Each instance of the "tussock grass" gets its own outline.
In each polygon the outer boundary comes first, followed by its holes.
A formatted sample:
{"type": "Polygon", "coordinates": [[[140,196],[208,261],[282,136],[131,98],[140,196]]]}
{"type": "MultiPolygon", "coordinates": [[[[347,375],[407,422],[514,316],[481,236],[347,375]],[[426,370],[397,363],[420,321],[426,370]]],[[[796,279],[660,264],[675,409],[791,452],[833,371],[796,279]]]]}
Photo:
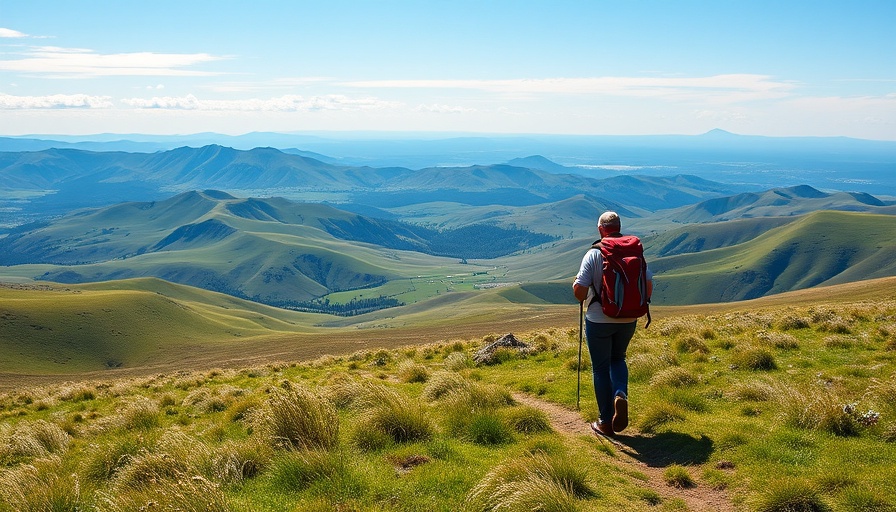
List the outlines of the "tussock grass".
{"type": "Polygon", "coordinates": [[[402,382],[411,383],[425,383],[429,378],[429,372],[424,364],[417,363],[410,359],[405,359],[398,364],[397,371],[397,376],[402,382]]]}
{"type": "Polygon", "coordinates": [[[167,510],[183,512],[229,512],[233,510],[223,491],[219,485],[201,476],[196,475],[190,476],[184,475],[180,478],[163,480],[133,489],[121,489],[111,493],[101,492],[97,510],[101,512],[127,512],[145,510],[167,510]]]}
{"type": "MultiPolygon", "coordinates": [[[[482,340],[445,342],[390,351],[368,349],[349,356],[320,357],[310,362],[281,361],[241,370],[203,368],[179,373],[22,388],[0,395],[0,511],[21,510],[71,510],[276,510],[501,510],[685,509],[685,501],[644,488],[645,476],[618,467],[618,453],[590,436],[556,436],[541,410],[513,403],[514,393],[529,393],[572,410],[575,404],[576,375],[567,365],[577,354],[577,329],[567,327],[522,334],[543,349],[493,365],[472,366],[469,356],[482,340]],[[429,375],[425,382],[407,376],[422,369],[429,375]],[[10,450],[14,438],[28,449],[10,450]],[[51,435],[34,435],[41,427],[51,435]]],[[[751,510],[891,510],[896,498],[892,461],[896,454],[896,363],[886,341],[896,334],[896,301],[875,304],[825,303],[776,307],[725,305],[726,314],[664,317],[659,307],[651,330],[638,329],[629,351],[631,423],[623,438],[649,463],[702,476],[692,494],[725,488],[751,510]],[[734,361],[753,347],[771,354],[777,369],[756,371],[734,361]],[[849,335],[829,330],[838,320],[849,326],[849,335]],[[770,474],[781,489],[770,489],[770,474]]],[[[582,422],[596,414],[589,377],[582,381],[582,422]]]]}
{"type": "Polygon", "coordinates": [[[650,381],[650,385],[656,387],[662,387],[662,386],[678,388],[692,386],[699,382],[699,378],[689,370],[678,366],[673,366],[661,370],[651,377],[650,381]]]}
{"type": "Polygon", "coordinates": [[[827,512],[831,510],[829,506],[822,498],[821,494],[812,486],[804,481],[780,478],[769,480],[767,490],[756,499],[753,509],[759,512],[827,512]]]}
{"type": "Polygon", "coordinates": [[[778,368],[774,355],[768,349],[761,347],[746,347],[734,352],[731,357],[731,364],[739,368],[755,371],[767,371],[774,370],[778,368]]]}
{"type": "Polygon", "coordinates": [[[428,401],[435,401],[455,391],[468,390],[472,385],[471,381],[461,375],[454,373],[440,372],[435,374],[424,388],[421,397],[428,401]]]}
{"type": "Polygon", "coordinates": [[[465,509],[472,511],[529,511],[533,510],[556,511],[578,511],[577,499],[594,496],[595,492],[589,484],[587,474],[582,467],[564,456],[539,453],[517,458],[500,465],[491,471],[477,484],[472,488],[467,497],[465,509]]]}
{"type": "Polygon", "coordinates": [[[22,422],[14,428],[3,425],[0,431],[0,464],[10,464],[15,462],[44,457],[54,454],[62,454],[68,449],[71,438],[59,425],[43,420],[38,420],[31,422],[22,422]]]}
{"type": "Polygon", "coordinates": [[[51,456],[31,463],[0,472],[0,511],[32,512],[88,510],[89,498],[82,496],[81,487],[77,475],[68,474],[59,456],[51,456]]]}
{"type": "Polygon", "coordinates": [[[816,387],[804,390],[790,387],[779,387],[777,392],[778,402],[786,424],[797,428],[827,432],[839,436],[853,436],[858,434],[860,427],[855,418],[845,410],[846,401],[840,398],[827,388],[821,387],[816,387]]]}
{"type": "Polygon", "coordinates": [[[531,434],[553,432],[550,421],[545,412],[539,409],[528,406],[517,406],[507,409],[504,416],[504,420],[510,427],[515,432],[523,434],[531,434]]]}
{"type": "Polygon", "coordinates": [[[643,382],[648,381],[657,373],[671,366],[678,366],[679,362],[677,358],[674,354],[665,352],[660,354],[644,353],[633,354],[628,357],[629,378],[631,382],[643,382]]]}
{"type": "Polygon", "coordinates": [[[465,369],[474,367],[474,363],[470,355],[464,352],[456,351],[457,352],[452,352],[446,356],[443,362],[443,365],[446,370],[454,372],[458,372],[465,369]]]}
{"type": "Polygon", "coordinates": [[[335,447],[338,442],[339,426],[338,416],[334,405],[326,399],[302,386],[289,385],[288,389],[276,389],[268,399],[266,406],[258,412],[256,420],[258,427],[274,446],[284,448],[308,449],[313,448],[329,449],[335,447]]]}
{"type": "MultiPolygon", "coordinates": [[[[683,337],[677,338],[673,341],[672,346],[678,353],[692,353],[707,354],[711,351],[705,342],[703,337],[699,337],[695,335],[688,335],[683,337]]],[[[712,339],[715,337],[713,336],[707,339],[712,339]]]]}
{"type": "Polygon", "coordinates": [[[675,421],[681,421],[685,419],[685,413],[680,407],[666,403],[657,403],[649,406],[647,410],[640,415],[637,421],[637,426],[642,432],[649,433],[655,432],[662,426],[675,421]]]}
{"type": "Polygon", "coordinates": [[[678,488],[688,488],[695,487],[696,483],[687,469],[679,464],[672,464],[663,471],[663,479],[666,484],[667,485],[678,488]]]}
{"type": "Polygon", "coordinates": [[[760,380],[749,380],[735,383],[730,390],[730,394],[737,400],[744,401],[763,402],[771,400],[777,394],[774,385],[769,382],[760,380]]]}

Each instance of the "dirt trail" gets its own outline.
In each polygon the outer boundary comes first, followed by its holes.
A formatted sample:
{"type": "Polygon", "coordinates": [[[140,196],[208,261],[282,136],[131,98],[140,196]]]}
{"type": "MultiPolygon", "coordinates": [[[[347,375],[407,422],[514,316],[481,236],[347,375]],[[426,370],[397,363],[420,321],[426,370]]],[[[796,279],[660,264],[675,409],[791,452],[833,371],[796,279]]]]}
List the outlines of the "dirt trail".
{"type": "MultiPolygon", "coordinates": [[[[687,466],[688,459],[701,456],[701,450],[705,443],[695,439],[689,454],[671,453],[661,448],[662,441],[652,441],[650,437],[639,434],[631,427],[622,434],[618,434],[612,442],[602,438],[602,442],[611,444],[616,455],[615,460],[633,470],[648,476],[644,485],[656,492],[665,500],[678,498],[682,500],[691,511],[711,511],[734,512],[740,510],[733,503],[724,489],[715,489],[705,482],[700,481],[700,475],[691,470],[696,486],[689,488],[678,488],[667,485],[663,479],[663,473],[670,464],[677,463],[687,466]]],[[[558,432],[569,435],[595,435],[578,412],[528,395],[518,393],[513,396],[519,403],[540,409],[548,415],[552,425],[558,432]]]]}

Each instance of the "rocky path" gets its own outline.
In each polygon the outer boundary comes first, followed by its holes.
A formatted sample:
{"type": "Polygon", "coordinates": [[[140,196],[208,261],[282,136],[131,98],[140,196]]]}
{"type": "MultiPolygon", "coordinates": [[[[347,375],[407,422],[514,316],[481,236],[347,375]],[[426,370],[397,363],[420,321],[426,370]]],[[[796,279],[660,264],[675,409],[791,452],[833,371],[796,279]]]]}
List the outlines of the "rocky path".
{"type": "MultiPolygon", "coordinates": [[[[640,435],[631,428],[613,438],[612,442],[602,437],[602,442],[611,443],[617,462],[646,476],[644,484],[666,500],[678,498],[683,501],[691,511],[735,512],[739,510],[732,502],[726,490],[714,488],[708,484],[700,481],[700,475],[691,473],[696,485],[689,488],[678,488],[666,484],[663,478],[664,470],[672,463],[684,463],[679,454],[667,453],[646,437],[640,435]]],[[[547,414],[554,429],[563,434],[572,435],[595,435],[578,412],[528,395],[518,393],[513,396],[519,403],[540,409],[547,414]]],[[[699,440],[695,440],[694,451],[699,452],[701,448],[699,440]]]]}

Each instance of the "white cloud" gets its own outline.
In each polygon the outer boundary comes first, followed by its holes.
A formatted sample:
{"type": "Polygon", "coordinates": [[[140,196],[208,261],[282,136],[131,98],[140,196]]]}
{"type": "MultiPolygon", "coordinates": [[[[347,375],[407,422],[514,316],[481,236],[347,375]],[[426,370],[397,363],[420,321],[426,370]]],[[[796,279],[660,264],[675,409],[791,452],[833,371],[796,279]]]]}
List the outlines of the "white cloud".
{"type": "Polygon", "coordinates": [[[158,109],[214,111],[268,112],[356,111],[361,110],[377,110],[397,107],[401,103],[380,100],[376,98],[351,98],[340,95],[328,95],[307,97],[296,95],[286,95],[279,97],[267,99],[229,100],[201,100],[193,95],[178,97],[154,97],[150,99],[140,98],[123,99],[123,103],[131,107],[142,109],[158,109]]]}
{"type": "Polygon", "coordinates": [[[744,74],[728,74],[703,77],[598,77],[490,80],[383,80],[342,82],[344,86],[360,88],[468,89],[507,94],[575,94],[642,97],[667,97],[676,99],[697,98],[736,102],[760,99],[784,98],[796,87],[795,83],[775,80],[766,75],[744,74]]]}
{"type": "Polygon", "coordinates": [[[0,38],[22,38],[27,37],[27,34],[14,30],[6,28],[0,27],[0,38]]]}
{"type": "Polygon", "coordinates": [[[50,109],[69,109],[73,108],[84,109],[106,109],[114,107],[111,98],[107,96],[92,96],[84,94],[36,96],[16,96],[0,93],[0,109],[7,110],[50,109]]]}
{"type": "Polygon", "coordinates": [[[221,60],[226,58],[205,53],[185,54],[173,54],[146,52],[110,54],[102,54],[86,49],[47,46],[30,48],[23,58],[0,60],[0,70],[34,74],[44,74],[50,77],[136,76],[213,76],[221,73],[183,69],[198,65],[221,60]]]}

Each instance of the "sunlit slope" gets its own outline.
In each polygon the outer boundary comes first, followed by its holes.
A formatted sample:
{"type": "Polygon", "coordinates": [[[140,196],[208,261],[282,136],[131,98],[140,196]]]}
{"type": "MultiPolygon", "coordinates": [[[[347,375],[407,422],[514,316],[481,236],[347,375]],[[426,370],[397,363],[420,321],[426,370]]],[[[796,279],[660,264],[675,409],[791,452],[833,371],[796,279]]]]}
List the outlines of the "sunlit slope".
{"type": "Polygon", "coordinates": [[[724,197],[713,198],[691,205],[663,212],[677,222],[686,223],[719,222],[729,220],[756,217],[770,217],[786,215],[801,215],[820,210],[830,210],[871,212],[886,205],[883,201],[866,193],[840,192],[826,193],[807,185],[771,189],[761,192],[753,192],[724,197]]]}
{"type": "Polygon", "coordinates": [[[57,286],[0,286],[0,373],[70,373],[171,363],[189,352],[191,346],[204,345],[268,335],[311,330],[312,316],[268,307],[228,296],[153,279],[139,279],[87,285],[57,286]]]}
{"type": "Polygon", "coordinates": [[[748,299],[771,294],[823,285],[829,285],[896,275],[896,217],[885,215],[824,211],[811,214],[780,227],[774,228],[750,241],[728,247],[655,259],[650,264],[657,275],[655,293],[659,303],[670,304],[709,303],[748,299]]]}

